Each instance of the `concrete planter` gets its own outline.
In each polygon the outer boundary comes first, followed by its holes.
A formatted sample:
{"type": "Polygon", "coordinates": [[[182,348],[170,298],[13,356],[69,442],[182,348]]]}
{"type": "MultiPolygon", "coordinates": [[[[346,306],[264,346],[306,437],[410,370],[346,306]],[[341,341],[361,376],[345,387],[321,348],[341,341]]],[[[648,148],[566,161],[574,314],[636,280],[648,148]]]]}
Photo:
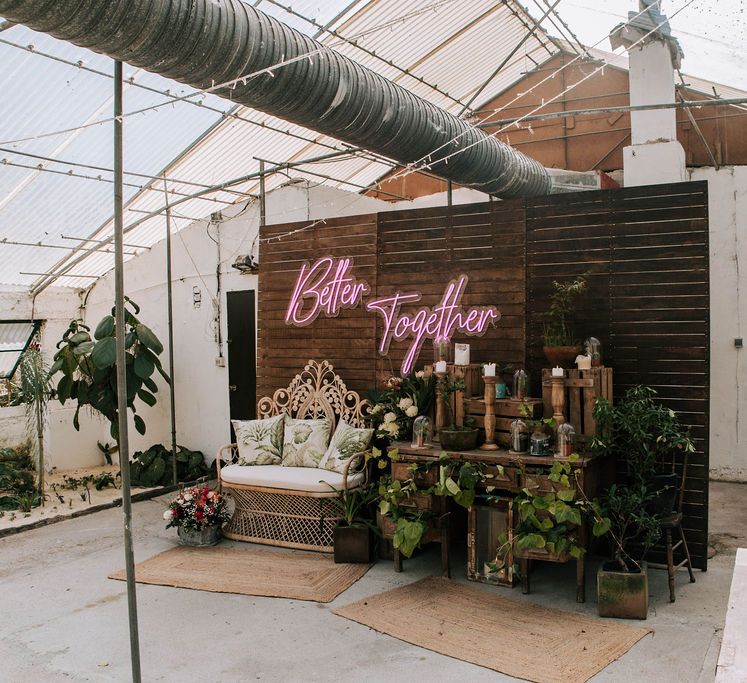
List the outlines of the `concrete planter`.
{"type": "Polygon", "coordinates": [[[215,525],[207,526],[200,529],[188,529],[181,526],[177,528],[180,545],[196,547],[206,547],[216,545],[221,539],[222,535],[221,530],[221,525],[215,525]]]}
{"type": "Polygon", "coordinates": [[[608,564],[603,565],[598,571],[597,576],[598,602],[598,612],[600,616],[605,617],[637,619],[646,619],[648,612],[648,586],[647,567],[646,562],[641,562],[641,571],[636,573],[620,571],[616,569],[610,569],[608,564]]]}

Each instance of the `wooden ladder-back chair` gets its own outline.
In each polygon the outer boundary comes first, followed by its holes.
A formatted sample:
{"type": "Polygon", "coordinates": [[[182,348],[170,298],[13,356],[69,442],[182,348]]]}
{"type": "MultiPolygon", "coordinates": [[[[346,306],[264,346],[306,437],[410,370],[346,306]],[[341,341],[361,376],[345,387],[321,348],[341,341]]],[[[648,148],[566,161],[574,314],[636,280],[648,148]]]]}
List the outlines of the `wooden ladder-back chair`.
{"type": "MultiPolygon", "coordinates": [[[[666,564],[649,562],[647,566],[657,569],[666,569],[668,573],[668,580],[670,595],[670,602],[675,602],[675,572],[682,567],[687,567],[691,584],[695,582],[690,555],[682,525],[683,519],[683,505],[687,474],[688,453],[684,451],[681,477],[677,494],[675,511],[663,519],[661,525],[664,535],[666,550],[666,564]],[[675,565],[674,560],[674,551],[682,546],[684,558],[675,565]],[[679,535],[679,540],[673,544],[673,533],[676,529],[679,535]]],[[[676,472],[676,459],[673,454],[672,471],[676,472]]]]}
{"type": "MultiPolygon", "coordinates": [[[[224,535],[232,539],[286,547],[329,552],[333,552],[333,531],[340,518],[339,511],[331,500],[340,495],[332,489],[323,492],[231,483],[221,479],[222,462],[235,463],[238,457],[237,444],[230,444],[220,449],[216,462],[220,488],[235,504],[234,514],[224,529],[224,535]]],[[[348,389],[329,362],[310,360],[300,373],[296,375],[287,387],[276,390],[273,395],[261,398],[258,402],[258,418],[262,419],[284,414],[300,419],[330,419],[332,435],[340,418],[354,427],[364,427],[364,419],[369,403],[354,391],[348,389]]],[[[363,454],[351,457],[342,476],[341,491],[359,486],[365,478],[363,454]]],[[[277,467],[285,471],[299,469],[313,472],[314,468],[277,467]]],[[[251,467],[269,468],[274,466],[252,465],[251,467]]],[[[321,476],[330,472],[318,470],[321,476]]]]}

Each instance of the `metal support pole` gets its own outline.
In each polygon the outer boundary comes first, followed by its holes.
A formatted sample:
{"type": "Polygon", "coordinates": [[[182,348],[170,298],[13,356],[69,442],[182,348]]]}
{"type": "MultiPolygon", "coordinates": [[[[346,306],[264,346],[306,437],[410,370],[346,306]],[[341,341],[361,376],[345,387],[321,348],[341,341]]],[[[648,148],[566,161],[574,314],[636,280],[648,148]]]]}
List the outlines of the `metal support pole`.
{"type": "Polygon", "coordinates": [[[259,172],[260,194],[260,227],[264,227],[266,224],[266,200],[265,177],[265,164],[264,160],[259,160],[259,172]]]}
{"type": "Polygon", "coordinates": [[[451,180],[447,180],[447,204],[450,208],[453,204],[453,185],[451,180]]]}
{"type": "Polygon", "coordinates": [[[178,481],[177,472],[177,452],[176,429],[175,398],[174,373],[174,351],[173,328],[172,269],[171,228],[171,210],[168,204],[168,194],[166,190],[166,181],[164,178],[164,189],[166,196],[166,222],[167,296],[168,322],[169,368],[169,374],[171,437],[172,465],[172,484],[176,486],[178,481]]]}
{"type": "Polygon", "coordinates": [[[125,334],[123,236],[123,143],[122,94],[123,90],[122,63],[115,60],[114,85],[114,235],[115,259],[115,288],[116,354],[118,413],[118,439],[122,492],[122,503],[124,522],[124,541],[127,587],[132,679],[134,683],[140,683],[141,679],[134,558],[132,539],[129,455],[128,439],[125,334]]]}

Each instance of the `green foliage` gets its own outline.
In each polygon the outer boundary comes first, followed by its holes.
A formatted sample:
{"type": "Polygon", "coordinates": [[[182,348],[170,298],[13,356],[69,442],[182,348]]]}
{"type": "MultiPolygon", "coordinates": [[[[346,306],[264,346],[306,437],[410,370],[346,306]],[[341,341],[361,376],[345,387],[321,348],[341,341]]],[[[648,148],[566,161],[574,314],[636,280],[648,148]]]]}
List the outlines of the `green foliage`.
{"type": "Polygon", "coordinates": [[[29,496],[38,495],[35,491],[35,478],[34,465],[30,453],[30,445],[28,443],[16,448],[0,448],[0,510],[14,510],[21,507],[22,501],[25,507],[29,496]]]}
{"type": "Polygon", "coordinates": [[[41,498],[44,494],[44,469],[45,465],[44,450],[44,428],[46,423],[47,405],[52,393],[52,389],[47,366],[35,341],[22,355],[19,365],[20,385],[24,403],[26,407],[27,432],[35,451],[37,478],[37,492],[41,498]]]}
{"type": "Polygon", "coordinates": [[[377,527],[373,523],[372,507],[378,502],[378,491],[375,485],[366,485],[354,489],[338,490],[331,486],[339,495],[329,500],[337,510],[341,518],[340,525],[355,527],[367,527],[377,531],[377,527]]]}
{"type": "MultiPolygon", "coordinates": [[[[139,486],[148,488],[167,485],[172,483],[172,476],[173,463],[171,450],[160,444],[155,444],[145,451],[135,452],[130,463],[130,478],[132,486],[139,486]]],[[[210,471],[204,462],[203,452],[190,450],[182,446],[177,446],[176,460],[177,470],[177,481],[182,482],[188,482],[195,481],[208,475],[210,471]]]]}
{"type": "Polygon", "coordinates": [[[623,464],[625,471],[625,479],[611,486],[602,499],[604,514],[612,521],[609,533],[613,556],[622,569],[627,570],[637,567],[640,561],[661,536],[661,521],[670,511],[658,510],[655,502],[662,491],[653,486],[653,479],[659,472],[672,469],[678,453],[691,453],[696,450],[687,430],[680,422],[675,412],[655,400],[656,392],[652,387],[636,386],[628,390],[622,399],[613,406],[600,396],[595,403],[594,417],[597,421],[598,431],[591,444],[593,449],[623,464]]]}
{"type": "Polygon", "coordinates": [[[654,399],[657,393],[652,387],[636,386],[629,389],[622,399],[613,406],[602,397],[597,399],[594,410],[598,433],[592,441],[591,449],[616,458],[624,463],[630,480],[638,486],[646,486],[667,462],[671,465],[678,452],[694,453],[695,449],[687,429],[680,422],[675,412],[654,399]]]}
{"type": "MultiPolygon", "coordinates": [[[[433,514],[428,511],[419,510],[407,501],[414,495],[436,495],[451,498],[462,507],[469,508],[474,501],[476,488],[488,481],[492,475],[486,474],[483,463],[470,463],[448,457],[446,453],[442,453],[438,461],[419,463],[411,465],[413,477],[405,481],[392,481],[389,476],[380,478],[378,493],[380,514],[391,518],[396,527],[393,545],[406,557],[410,557],[421,541],[428,528],[428,524],[433,518],[433,514]],[[420,488],[416,482],[416,474],[429,471],[433,467],[439,467],[439,480],[434,486],[420,488]]],[[[389,454],[392,460],[398,459],[398,455],[395,451],[389,454]]]]}
{"type": "Polygon", "coordinates": [[[367,397],[372,407],[368,416],[371,426],[375,428],[377,437],[388,440],[396,438],[404,440],[412,437],[412,425],[417,416],[429,414],[434,402],[436,379],[434,374],[427,376],[423,371],[414,371],[404,377],[392,376],[384,380],[382,389],[374,389],[368,392],[367,397]],[[386,415],[393,416],[394,420],[385,420],[386,415]]]}
{"type": "MultiPolygon", "coordinates": [[[[589,520],[595,522],[592,529],[594,536],[602,536],[609,530],[610,520],[603,516],[598,501],[589,501],[581,489],[572,464],[579,458],[575,453],[566,461],[555,462],[552,466],[527,474],[524,470],[523,479],[529,483],[514,499],[514,508],[518,513],[518,522],[513,533],[514,548],[520,551],[545,550],[549,553],[579,558],[586,550],[580,545],[579,528],[589,520]],[[550,490],[541,490],[541,477],[546,477],[551,484],[550,490]]],[[[490,563],[491,571],[500,571],[507,566],[511,543],[506,533],[499,536],[495,562],[490,563]]],[[[518,565],[509,568],[514,574],[518,574],[518,565]]]]}
{"type": "Polygon", "coordinates": [[[553,281],[554,290],[550,297],[550,307],[546,315],[546,320],[544,328],[544,346],[576,346],[581,343],[575,336],[571,320],[575,311],[576,298],[586,290],[587,284],[586,276],[580,276],[575,279],[564,283],[553,281]]]}
{"type": "MultiPolygon", "coordinates": [[[[116,325],[113,315],[105,316],[97,326],[91,339],[90,328],[80,321],[72,321],[58,344],[49,376],[63,373],[56,386],[57,396],[62,404],[71,399],[78,402],[73,420],[74,427],[79,430],[79,414],[82,407],[87,406],[100,413],[110,422],[110,431],[113,438],[118,441],[118,414],[115,335],[116,325]]],[[[153,332],[135,317],[141,309],[126,297],[125,319],[126,331],[125,351],[127,395],[126,400],[128,408],[136,413],[135,398],[150,406],[155,406],[157,387],[151,376],[156,371],[169,383],[170,379],[163,369],[158,356],[163,350],[162,345],[153,332]]],[[[134,418],[135,429],[143,435],[147,427],[142,417],[136,414],[134,418]]]]}

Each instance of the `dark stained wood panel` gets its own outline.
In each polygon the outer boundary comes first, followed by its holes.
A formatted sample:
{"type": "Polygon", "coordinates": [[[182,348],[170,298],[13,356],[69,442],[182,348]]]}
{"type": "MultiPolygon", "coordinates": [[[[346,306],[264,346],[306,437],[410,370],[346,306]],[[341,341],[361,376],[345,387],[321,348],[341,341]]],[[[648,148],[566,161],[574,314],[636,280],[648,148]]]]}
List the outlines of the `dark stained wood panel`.
{"type": "Polygon", "coordinates": [[[709,300],[707,190],[706,183],[683,183],[568,195],[552,196],[527,202],[527,361],[535,380],[545,361],[541,349],[544,317],[553,280],[564,280],[587,273],[590,289],[579,301],[576,329],[579,340],[593,334],[602,340],[604,363],[614,368],[614,395],[619,398],[627,389],[640,383],[656,388],[660,399],[678,412],[683,422],[690,426],[698,451],[690,460],[684,508],[686,531],[694,565],[705,570],[708,522],[709,324],[709,300]]]}
{"type": "MultiPolygon", "coordinates": [[[[359,308],[342,311],[337,318],[319,317],[310,327],[288,327],[283,319],[300,266],[325,255],[353,257],[353,275],[371,285],[371,297],[385,297],[397,291],[421,292],[422,297],[415,307],[437,305],[449,281],[464,273],[470,278],[461,303],[466,306],[497,306],[502,319],[482,337],[455,337],[471,345],[472,362],[493,361],[527,366],[537,383],[545,360],[541,350],[544,318],[553,281],[587,275],[590,290],[580,299],[576,320],[579,339],[594,335],[602,340],[605,363],[614,369],[615,395],[619,397],[630,385],[647,384],[690,425],[698,450],[689,463],[685,502],[686,528],[695,566],[705,569],[707,544],[709,389],[709,299],[707,191],[706,183],[677,184],[550,196],[542,198],[407,210],[326,220],[308,229],[308,222],[264,227],[261,232],[258,345],[258,397],[286,385],[310,358],[328,358],[351,388],[363,393],[375,386],[383,374],[398,372],[410,341],[392,342],[385,358],[377,351],[383,328],[381,317],[359,308]]],[[[433,362],[432,345],[426,341],[416,366],[433,362]]]]}

